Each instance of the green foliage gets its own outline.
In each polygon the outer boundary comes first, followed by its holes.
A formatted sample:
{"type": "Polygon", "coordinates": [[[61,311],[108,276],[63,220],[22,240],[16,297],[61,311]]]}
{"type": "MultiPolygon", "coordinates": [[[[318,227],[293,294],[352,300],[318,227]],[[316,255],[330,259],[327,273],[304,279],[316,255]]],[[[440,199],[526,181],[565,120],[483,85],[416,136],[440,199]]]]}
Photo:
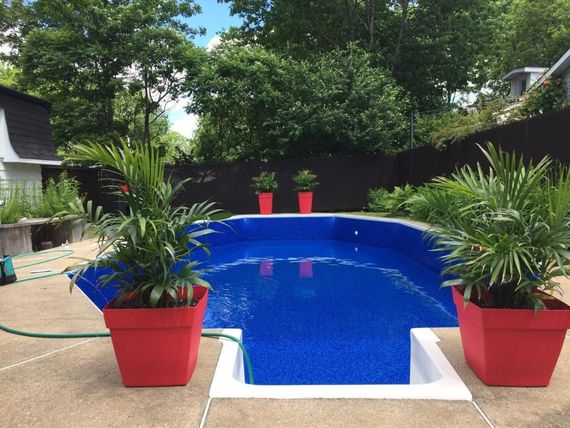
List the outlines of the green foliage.
{"type": "Polygon", "coordinates": [[[431,186],[439,191],[422,201],[439,212],[447,212],[446,217],[428,231],[436,250],[442,252],[442,258],[447,264],[444,272],[459,279],[447,281],[443,285],[459,284],[463,287],[465,300],[479,299],[480,303],[499,308],[544,308],[544,295],[536,294],[537,290],[549,291],[559,288],[555,277],[568,276],[570,265],[570,253],[567,249],[570,242],[570,168],[562,165],[555,173],[549,174],[551,162],[547,157],[534,165],[525,166],[522,158],[496,149],[489,144],[484,153],[490,164],[487,172],[480,164],[475,168],[465,166],[454,173],[451,178],[435,178],[431,186]],[[450,209],[449,198],[463,200],[462,204],[456,208],[450,209]],[[492,297],[491,303],[483,298],[486,290],[492,297]]]}
{"type": "Polygon", "coordinates": [[[478,111],[467,114],[459,111],[450,111],[442,114],[421,116],[416,122],[415,131],[415,138],[420,145],[430,144],[440,149],[444,149],[447,145],[456,143],[475,133],[501,125],[517,119],[520,116],[515,112],[505,112],[505,108],[509,105],[502,99],[498,99],[488,103],[478,111]]]}
{"type": "Polygon", "coordinates": [[[568,103],[566,83],[561,79],[553,78],[549,78],[540,86],[528,94],[519,108],[520,114],[524,117],[530,117],[542,114],[551,111],[561,110],[569,107],[568,103]]]}
{"type": "Polygon", "coordinates": [[[31,217],[42,196],[41,190],[41,186],[33,184],[29,182],[16,180],[0,180],[0,200],[4,201],[4,206],[0,206],[0,224],[9,224],[16,223],[21,219],[25,217],[31,217]]]}
{"type": "Polygon", "coordinates": [[[192,299],[192,285],[210,285],[200,278],[201,272],[196,261],[191,261],[191,254],[197,250],[207,250],[207,245],[200,241],[204,236],[213,232],[209,227],[208,219],[219,211],[213,209],[214,203],[198,203],[188,207],[173,207],[174,200],[185,182],[175,183],[165,175],[165,159],[157,149],[147,144],[132,144],[131,148],[125,141],[116,146],[96,143],[74,144],[68,158],[77,161],[95,160],[117,177],[109,182],[109,188],[117,189],[117,182],[128,183],[128,192],[114,190],[115,196],[121,198],[129,208],[129,213],[103,213],[101,206],[95,209],[91,201],[84,204],[78,199],[69,210],[58,215],[77,214],[88,221],[88,231],[99,237],[100,253],[106,252],[106,257],[97,259],[81,266],[75,278],[90,267],[110,268],[111,273],[103,277],[101,286],[112,280],[121,292],[116,305],[135,296],[140,307],[172,307],[182,299],[188,306],[192,299]],[[187,298],[181,296],[180,290],[188,290],[187,298]]]}
{"type": "Polygon", "coordinates": [[[87,1],[55,2],[48,0],[38,0],[33,2],[12,1],[5,7],[7,19],[0,28],[0,44],[7,43],[18,52],[9,58],[21,71],[19,82],[21,89],[38,95],[53,103],[52,126],[55,142],[60,148],[71,142],[85,140],[116,141],[120,138],[139,139],[138,135],[121,132],[116,123],[116,98],[123,94],[136,92],[138,96],[129,98],[129,102],[137,103],[144,141],[151,140],[152,123],[163,116],[165,103],[170,99],[178,97],[184,81],[184,73],[191,75],[200,54],[187,39],[197,33],[183,21],[200,10],[192,0],[132,0],[116,2],[95,2],[87,1]]]}
{"type": "Polygon", "coordinates": [[[386,72],[374,66],[372,56],[354,45],[344,50],[335,50],[311,61],[297,60],[254,46],[242,48],[228,43],[212,52],[192,87],[190,111],[202,116],[196,136],[196,155],[202,161],[227,161],[289,157],[312,157],[342,154],[393,152],[399,148],[406,131],[406,97],[386,72]]]}
{"type": "Polygon", "coordinates": [[[292,178],[297,185],[295,190],[303,192],[311,191],[318,186],[319,182],[316,182],[317,177],[318,176],[307,169],[303,169],[298,171],[292,178]]]}
{"type": "Polygon", "coordinates": [[[33,215],[37,217],[52,217],[57,213],[67,209],[70,203],[74,202],[80,197],[79,188],[79,183],[76,179],[71,177],[64,171],[59,175],[57,182],[50,178],[43,190],[42,195],[37,206],[33,210],[33,215]]]}
{"type": "Polygon", "coordinates": [[[258,0],[224,0],[231,4],[232,10],[245,20],[241,30],[231,35],[245,45],[260,45],[271,50],[304,59],[313,58],[336,49],[344,49],[350,44],[355,44],[373,54],[378,69],[387,69],[410,94],[417,107],[421,110],[437,108],[455,92],[466,89],[469,83],[483,84],[486,80],[486,63],[497,55],[492,40],[502,30],[501,19],[502,12],[500,2],[493,0],[387,1],[379,2],[374,0],[356,1],[323,0],[319,1],[291,0],[262,1],[258,0]]]}
{"type": "Polygon", "coordinates": [[[514,68],[529,66],[540,66],[547,67],[553,64],[570,46],[570,28],[568,24],[570,20],[570,3],[566,0],[513,0],[508,2],[505,18],[505,28],[498,40],[502,48],[499,58],[501,58],[501,70],[502,74],[514,68]]]}
{"type": "Polygon", "coordinates": [[[382,188],[372,189],[369,192],[368,196],[369,202],[368,206],[369,210],[384,215],[389,216],[410,217],[410,212],[407,205],[407,201],[415,194],[415,188],[407,184],[403,187],[395,186],[392,192],[382,188]]]}
{"type": "Polygon", "coordinates": [[[6,86],[12,88],[16,88],[19,75],[19,70],[16,68],[3,61],[0,61],[0,85],[6,86]]]}
{"type": "Polygon", "coordinates": [[[273,192],[278,189],[278,184],[276,180],[276,176],[275,172],[262,171],[258,176],[252,177],[252,186],[255,190],[257,194],[262,193],[268,192],[269,193],[273,192]]]}

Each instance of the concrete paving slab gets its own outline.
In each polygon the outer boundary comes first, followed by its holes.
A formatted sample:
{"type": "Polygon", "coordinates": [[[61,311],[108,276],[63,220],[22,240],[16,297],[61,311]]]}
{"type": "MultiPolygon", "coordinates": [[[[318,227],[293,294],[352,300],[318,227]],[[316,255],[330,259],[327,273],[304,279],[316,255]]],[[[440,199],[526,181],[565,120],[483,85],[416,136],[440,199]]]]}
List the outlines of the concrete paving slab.
{"type": "Polygon", "coordinates": [[[0,414],[0,427],[53,427],[62,426],[85,427],[103,426],[110,427],[198,427],[208,399],[208,393],[220,348],[220,342],[214,339],[203,339],[194,376],[187,386],[166,388],[126,388],[122,385],[110,338],[91,340],[73,348],[0,372],[0,400],[2,407],[0,414]]]}
{"type": "MultiPolygon", "coordinates": [[[[57,275],[31,281],[11,284],[0,287],[0,322],[12,328],[40,332],[61,332],[106,331],[101,314],[78,289],[69,294],[69,281],[65,275],[57,275]]],[[[7,366],[83,341],[71,339],[54,340],[34,339],[0,333],[0,369],[7,366]]],[[[16,270],[19,279],[26,277],[30,270],[48,267],[54,271],[60,271],[74,262],[70,257],[49,262],[48,264],[16,270]]],[[[95,243],[90,240],[71,245],[77,256],[87,257],[93,253],[95,243]]],[[[42,256],[33,256],[33,260],[40,260],[42,256]]],[[[19,260],[16,265],[23,263],[19,260]]]]}
{"type": "Polygon", "coordinates": [[[436,334],[442,339],[440,346],[448,359],[473,394],[473,399],[493,424],[499,427],[570,427],[570,394],[568,390],[568,381],[570,377],[570,344],[567,338],[549,387],[544,388],[489,387],[483,384],[474,374],[465,362],[459,333],[458,329],[435,329],[436,334]]]}
{"type": "Polygon", "coordinates": [[[205,426],[214,428],[231,427],[270,427],[275,428],[290,427],[489,427],[470,402],[453,402],[429,400],[352,400],[345,399],[313,400],[231,399],[214,399],[210,405],[205,426]]]}

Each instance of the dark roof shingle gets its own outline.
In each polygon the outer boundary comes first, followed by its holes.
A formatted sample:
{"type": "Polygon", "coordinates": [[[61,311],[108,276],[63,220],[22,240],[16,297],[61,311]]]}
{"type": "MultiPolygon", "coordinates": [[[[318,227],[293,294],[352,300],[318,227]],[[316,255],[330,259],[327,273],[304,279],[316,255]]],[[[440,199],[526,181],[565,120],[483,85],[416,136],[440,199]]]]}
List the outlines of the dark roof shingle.
{"type": "Polygon", "coordinates": [[[47,101],[13,90],[0,85],[0,106],[4,111],[11,145],[20,158],[56,161],[62,160],[56,154],[49,121],[51,106],[47,101]]]}

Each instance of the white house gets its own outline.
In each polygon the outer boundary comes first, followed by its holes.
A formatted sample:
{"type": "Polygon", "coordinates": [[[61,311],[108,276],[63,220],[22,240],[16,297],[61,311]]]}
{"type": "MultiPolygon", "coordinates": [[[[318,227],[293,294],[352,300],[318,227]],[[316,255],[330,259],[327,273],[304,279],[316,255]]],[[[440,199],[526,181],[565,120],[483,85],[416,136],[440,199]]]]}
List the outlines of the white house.
{"type": "Polygon", "coordinates": [[[554,65],[547,70],[537,82],[537,86],[542,84],[544,81],[550,77],[554,77],[562,79],[565,82],[567,90],[567,98],[570,105],[570,47],[554,65]]]}
{"type": "Polygon", "coordinates": [[[511,70],[502,79],[510,82],[511,88],[510,97],[517,98],[526,93],[531,86],[540,79],[547,70],[547,68],[541,67],[524,67],[511,70]]]}
{"type": "Polygon", "coordinates": [[[56,166],[61,164],[61,159],[57,157],[50,126],[49,117],[51,106],[47,101],[13,90],[0,85],[0,180],[16,180],[34,183],[41,183],[41,171],[42,165],[49,165],[56,166]]]}

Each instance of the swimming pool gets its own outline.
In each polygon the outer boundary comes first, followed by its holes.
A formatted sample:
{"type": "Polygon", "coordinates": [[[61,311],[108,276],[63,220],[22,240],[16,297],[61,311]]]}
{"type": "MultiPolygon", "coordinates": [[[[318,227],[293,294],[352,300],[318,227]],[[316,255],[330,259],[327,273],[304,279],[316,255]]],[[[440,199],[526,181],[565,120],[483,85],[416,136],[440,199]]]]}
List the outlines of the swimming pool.
{"type": "MultiPolygon", "coordinates": [[[[439,288],[441,263],[422,238],[423,228],[397,221],[333,215],[289,216],[237,216],[214,226],[220,233],[207,236],[213,248],[206,277],[213,285],[203,327],[242,329],[245,344],[251,355],[257,385],[348,385],[409,384],[412,380],[410,329],[426,327],[449,327],[457,325],[450,290],[439,288]]],[[[110,297],[95,291],[91,297],[100,308],[110,297]]]]}

